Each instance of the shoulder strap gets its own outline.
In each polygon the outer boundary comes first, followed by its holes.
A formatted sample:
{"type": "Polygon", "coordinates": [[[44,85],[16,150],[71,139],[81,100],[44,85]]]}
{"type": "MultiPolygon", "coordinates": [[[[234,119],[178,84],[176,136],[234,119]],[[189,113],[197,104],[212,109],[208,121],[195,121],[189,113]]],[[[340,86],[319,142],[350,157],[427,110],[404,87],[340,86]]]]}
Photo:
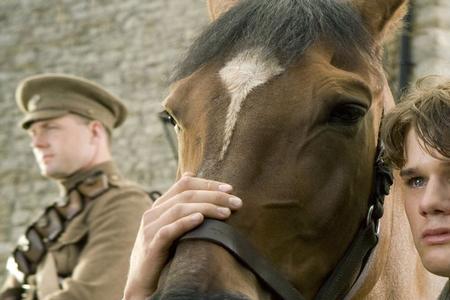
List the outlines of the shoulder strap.
{"type": "Polygon", "coordinates": [[[147,193],[152,201],[155,201],[162,195],[161,192],[157,191],[158,190],[154,190],[152,191],[151,191],[147,193]]]}

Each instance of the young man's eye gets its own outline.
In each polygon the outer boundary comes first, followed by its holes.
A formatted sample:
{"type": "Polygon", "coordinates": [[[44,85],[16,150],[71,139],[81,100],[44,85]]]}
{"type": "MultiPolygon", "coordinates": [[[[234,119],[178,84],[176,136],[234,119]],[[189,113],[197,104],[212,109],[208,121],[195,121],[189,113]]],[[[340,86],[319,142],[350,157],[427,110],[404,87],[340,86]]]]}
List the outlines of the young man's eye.
{"type": "Polygon", "coordinates": [[[407,185],[410,187],[414,188],[418,188],[423,187],[426,183],[424,178],[422,177],[414,177],[407,180],[407,185]]]}

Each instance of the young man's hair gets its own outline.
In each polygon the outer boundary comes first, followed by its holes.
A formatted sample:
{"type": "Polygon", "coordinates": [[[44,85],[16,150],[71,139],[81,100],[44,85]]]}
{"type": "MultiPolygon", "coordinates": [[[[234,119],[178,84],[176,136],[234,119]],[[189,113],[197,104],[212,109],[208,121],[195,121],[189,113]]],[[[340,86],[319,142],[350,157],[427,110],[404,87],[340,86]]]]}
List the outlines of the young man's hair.
{"type": "Polygon", "coordinates": [[[401,102],[390,112],[384,117],[381,134],[381,138],[385,148],[384,158],[387,163],[396,169],[400,169],[405,165],[407,157],[406,158],[405,147],[406,137],[410,129],[414,130],[419,138],[423,142],[424,150],[435,156],[433,149],[446,158],[450,158],[450,78],[446,78],[438,76],[428,76],[418,80],[414,86],[412,86],[406,95],[402,97],[401,102]]]}

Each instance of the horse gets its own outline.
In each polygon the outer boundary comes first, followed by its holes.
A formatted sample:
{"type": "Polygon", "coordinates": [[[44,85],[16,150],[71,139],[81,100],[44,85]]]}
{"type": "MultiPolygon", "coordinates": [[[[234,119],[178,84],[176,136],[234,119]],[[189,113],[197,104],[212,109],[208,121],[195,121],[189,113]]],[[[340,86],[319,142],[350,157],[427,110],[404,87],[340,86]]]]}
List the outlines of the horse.
{"type": "MultiPolygon", "coordinates": [[[[192,170],[200,176],[232,184],[236,195],[244,200],[244,206],[226,222],[240,232],[254,247],[305,299],[317,299],[323,285],[330,277],[373,212],[369,196],[373,193],[378,136],[382,115],[395,105],[383,71],[381,59],[383,43],[401,22],[408,0],[208,0],[208,6],[212,22],[194,43],[175,73],[170,93],[162,104],[175,122],[179,146],[178,174],[192,170]]],[[[384,214],[377,227],[377,246],[361,258],[360,267],[340,293],[326,299],[434,299],[439,293],[444,281],[427,272],[422,266],[413,244],[401,201],[398,197],[399,188],[395,183],[384,203],[384,214]]],[[[188,239],[180,242],[160,277],[154,299],[282,299],[259,276],[223,247],[209,241],[188,239]]]]}

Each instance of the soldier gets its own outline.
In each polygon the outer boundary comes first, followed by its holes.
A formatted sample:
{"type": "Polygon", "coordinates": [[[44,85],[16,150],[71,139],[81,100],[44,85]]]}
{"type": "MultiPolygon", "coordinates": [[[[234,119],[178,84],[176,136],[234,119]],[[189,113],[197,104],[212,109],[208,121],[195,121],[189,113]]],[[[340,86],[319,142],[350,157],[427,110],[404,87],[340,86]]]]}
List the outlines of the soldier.
{"type": "Polygon", "coordinates": [[[42,216],[29,227],[8,262],[9,275],[2,289],[0,299],[60,300],[75,299],[83,300],[120,299],[125,284],[130,254],[142,214],[151,205],[148,196],[138,185],[123,179],[113,161],[110,150],[111,131],[122,124],[126,117],[126,108],[117,98],[98,85],[84,79],[65,75],[45,74],[26,78],[16,89],[16,102],[25,115],[21,125],[29,134],[34,155],[42,175],[58,182],[63,197],[52,205],[48,206],[42,216]]]}

